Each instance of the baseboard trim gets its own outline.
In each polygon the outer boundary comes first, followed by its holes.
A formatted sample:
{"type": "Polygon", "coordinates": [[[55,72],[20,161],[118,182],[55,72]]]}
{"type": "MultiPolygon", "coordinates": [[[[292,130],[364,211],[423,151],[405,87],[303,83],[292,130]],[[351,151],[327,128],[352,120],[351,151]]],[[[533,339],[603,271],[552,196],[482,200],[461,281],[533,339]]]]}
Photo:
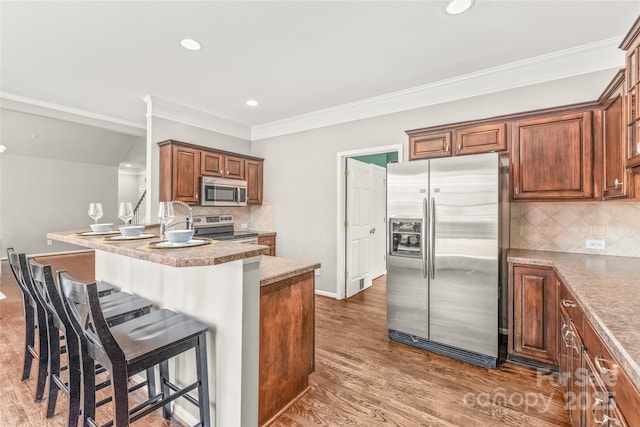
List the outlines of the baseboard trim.
{"type": "Polygon", "coordinates": [[[324,290],[317,290],[316,288],[315,293],[317,295],[318,295],[336,299],[338,299],[337,294],[332,292],[322,291],[324,290]]]}

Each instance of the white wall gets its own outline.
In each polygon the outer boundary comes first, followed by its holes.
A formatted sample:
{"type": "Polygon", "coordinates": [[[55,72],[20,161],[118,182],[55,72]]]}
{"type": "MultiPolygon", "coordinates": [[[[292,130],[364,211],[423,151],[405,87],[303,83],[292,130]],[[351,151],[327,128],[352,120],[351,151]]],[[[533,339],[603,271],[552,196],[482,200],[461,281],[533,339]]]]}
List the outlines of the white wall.
{"type": "Polygon", "coordinates": [[[117,217],[118,185],[118,167],[11,155],[6,154],[0,155],[2,190],[0,196],[1,204],[2,255],[6,256],[6,247],[14,247],[16,251],[31,254],[56,252],[79,249],[75,246],[54,241],[50,247],[46,243],[47,232],[87,228],[92,221],[87,214],[89,202],[95,201],[103,203],[104,215],[100,222],[120,222],[117,217]]]}
{"type": "Polygon", "coordinates": [[[118,172],[118,202],[131,202],[134,209],[140,195],[139,192],[140,186],[145,183],[145,172],[132,172],[120,170],[118,172]]]}
{"type": "Polygon", "coordinates": [[[264,173],[264,198],[276,203],[278,215],[274,218],[279,256],[318,261],[322,263],[321,276],[316,277],[316,289],[330,293],[336,293],[337,202],[336,197],[337,174],[336,167],[337,153],[341,151],[403,143],[408,154],[408,147],[406,130],[550,107],[595,100],[617,70],[607,70],[599,72],[551,82],[383,116],[253,142],[252,154],[265,158],[264,173]]]}

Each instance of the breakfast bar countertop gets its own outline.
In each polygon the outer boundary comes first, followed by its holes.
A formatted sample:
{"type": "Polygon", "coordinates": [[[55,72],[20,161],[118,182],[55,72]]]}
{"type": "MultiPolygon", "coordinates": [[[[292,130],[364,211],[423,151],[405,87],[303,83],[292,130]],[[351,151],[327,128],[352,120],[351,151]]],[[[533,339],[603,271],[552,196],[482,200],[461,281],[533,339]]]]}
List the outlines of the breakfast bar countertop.
{"type": "Polygon", "coordinates": [[[204,246],[170,249],[153,249],[148,244],[164,240],[159,236],[147,239],[120,241],[110,241],[104,236],[83,236],[78,234],[88,230],[73,230],[75,231],[53,232],[47,234],[47,238],[80,246],[127,256],[138,259],[166,265],[173,267],[187,267],[216,265],[251,257],[268,254],[269,246],[241,243],[237,243],[230,241],[219,241],[213,240],[204,246]]]}
{"type": "Polygon", "coordinates": [[[623,368],[638,390],[640,390],[640,259],[636,258],[513,249],[509,249],[508,262],[512,263],[553,267],[560,278],[570,290],[584,312],[585,316],[623,368]]]}
{"type": "Polygon", "coordinates": [[[311,262],[279,257],[263,256],[260,267],[260,285],[263,286],[313,271],[318,268],[320,268],[320,264],[311,262]]]}

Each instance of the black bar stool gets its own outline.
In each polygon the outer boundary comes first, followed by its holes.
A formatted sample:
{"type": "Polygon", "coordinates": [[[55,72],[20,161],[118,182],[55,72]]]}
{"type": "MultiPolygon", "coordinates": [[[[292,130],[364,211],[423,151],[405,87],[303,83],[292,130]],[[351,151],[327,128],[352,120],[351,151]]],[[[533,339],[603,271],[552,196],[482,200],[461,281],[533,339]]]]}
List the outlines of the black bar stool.
{"type": "MultiPolygon", "coordinates": [[[[29,260],[29,266],[26,265],[26,258],[22,253],[19,257],[22,270],[31,273],[25,276],[30,282],[46,312],[48,336],[48,359],[49,367],[47,375],[49,382],[47,405],[47,419],[53,417],[57,401],[58,390],[68,395],[67,420],[69,426],[76,426],[80,411],[81,389],[81,366],[79,341],[76,334],[68,320],[59,292],[56,288],[50,266],[37,263],[33,260],[29,260]],[[66,350],[68,362],[67,367],[61,366],[60,357],[66,350]],[[64,382],[60,374],[66,368],[68,372],[68,382],[64,382]],[[61,346],[61,333],[65,338],[66,346],[61,346]]],[[[121,294],[120,299],[111,301],[108,310],[112,315],[106,320],[111,324],[118,324],[134,317],[149,313],[152,305],[150,301],[143,298],[123,293],[117,293],[121,294]]],[[[148,370],[147,378],[151,392],[155,395],[155,379],[152,370],[148,370]]],[[[111,298],[114,294],[99,299],[100,303],[106,298],[111,298]]]]}
{"type": "Polygon", "coordinates": [[[23,300],[25,323],[25,350],[22,377],[22,381],[26,381],[30,376],[33,359],[38,359],[38,372],[35,401],[38,402],[42,401],[46,384],[48,357],[48,342],[46,322],[46,313],[44,308],[34,294],[30,281],[25,281],[20,264],[18,255],[13,248],[8,248],[7,251],[10,267],[15,280],[19,287],[23,295],[23,300]],[[36,329],[38,330],[39,352],[35,351],[35,334],[36,329]]]}
{"type": "MultiPolygon", "coordinates": [[[[76,281],[64,272],[59,272],[58,279],[62,292],[67,301],[66,308],[82,328],[89,349],[88,353],[93,360],[110,370],[112,381],[115,426],[124,427],[159,408],[163,407],[163,417],[170,419],[170,403],[181,396],[199,408],[200,418],[199,426],[210,426],[210,419],[206,343],[206,325],[188,316],[164,309],[159,310],[113,327],[108,327],[98,298],[96,283],[85,283],[76,281]],[[130,410],[128,402],[127,383],[130,376],[159,364],[161,383],[161,391],[159,395],[130,410]],[[196,378],[195,382],[181,389],[169,381],[168,359],[195,348],[196,364],[196,378]],[[195,389],[199,390],[197,400],[186,393],[195,389]]],[[[95,408],[84,408],[85,425],[97,425],[95,418],[95,408]]],[[[93,375],[93,369],[83,369],[83,376],[93,375]]],[[[85,396],[91,391],[84,389],[85,396]]],[[[113,426],[113,421],[104,425],[113,426]]]]}

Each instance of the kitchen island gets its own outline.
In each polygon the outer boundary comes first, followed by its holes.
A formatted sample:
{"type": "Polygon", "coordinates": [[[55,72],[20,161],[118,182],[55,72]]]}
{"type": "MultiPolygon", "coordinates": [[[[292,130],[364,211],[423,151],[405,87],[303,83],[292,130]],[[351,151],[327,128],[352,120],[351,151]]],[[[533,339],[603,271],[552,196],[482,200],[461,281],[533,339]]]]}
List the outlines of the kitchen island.
{"type": "MultiPolygon", "coordinates": [[[[222,426],[259,425],[270,419],[290,402],[282,402],[288,395],[292,399],[306,390],[306,378],[313,368],[313,271],[320,264],[263,256],[269,249],[264,246],[214,240],[200,247],[173,249],[152,249],[149,244],[160,241],[159,237],[143,240],[113,241],[101,236],[81,236],[78,231],[48,233],[48,238],[95,250],[95,277],[120,289],[152,300],[156,306],[188,314],[206,323],[209,327],[207,344],[212,424],[222,426]],[[263,349],[264,344],[288,341],[280,336],[284,333],[291,335],[300,334],[295,346],[285,350],[278,345],[263,349]],[[303,359],[312,361],[293,373],[279,372],[273,368],[303,359]],[[282,329],[274,315],[288,308],[292,327],[282,329]],[[263,295],[279,295],[276,312],[263,308],[263,295]],[[288,394],[277,388],[281,383],[291,383],[288,394]],[[274,402],[266,410],[263,401],[274,402]],[[274,375],[286,375],[274,382],[274,375]]],[[[179,382],[192,380],[196,374],[192,358],[178,357],[170,368],[179,382]]],[[[175,414],[189,423],[192,419],[189,406],[176,405],[175,414]]],[[[274,307],[272,299],[265,307],[274,307]]]]}

